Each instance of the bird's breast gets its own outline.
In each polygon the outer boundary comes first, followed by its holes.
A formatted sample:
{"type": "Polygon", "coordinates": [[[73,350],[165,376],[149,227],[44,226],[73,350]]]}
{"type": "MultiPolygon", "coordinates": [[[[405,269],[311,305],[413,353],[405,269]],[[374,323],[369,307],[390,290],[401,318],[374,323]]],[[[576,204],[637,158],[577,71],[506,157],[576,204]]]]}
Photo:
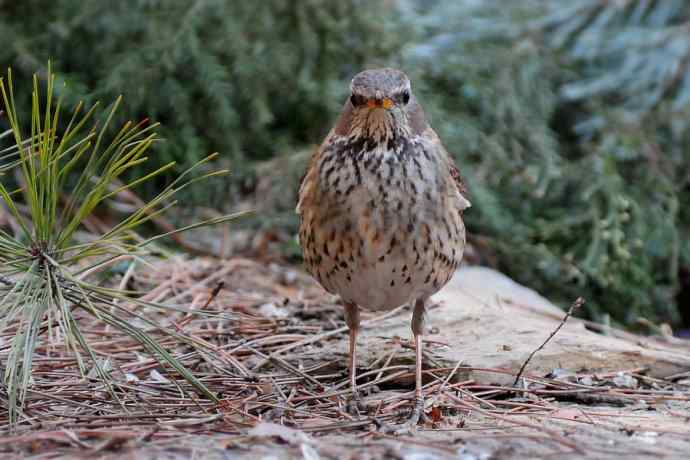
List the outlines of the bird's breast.
{"type": "Polygon", "coordinates": [[[403,140],[370,145],[366,142],[341,140],[326,148],[315,165],[310,204],[301,211],[302,222],[300,236],[308,269],[327,290],[341,295],[344,299],[372,309],[394,308],[415,298],[431,295],[445,283],[460,262],[465,240],[465,232],[458,207],[456,190],[444,159],[433,151],[433,146],[421,140],[403,140]]]}

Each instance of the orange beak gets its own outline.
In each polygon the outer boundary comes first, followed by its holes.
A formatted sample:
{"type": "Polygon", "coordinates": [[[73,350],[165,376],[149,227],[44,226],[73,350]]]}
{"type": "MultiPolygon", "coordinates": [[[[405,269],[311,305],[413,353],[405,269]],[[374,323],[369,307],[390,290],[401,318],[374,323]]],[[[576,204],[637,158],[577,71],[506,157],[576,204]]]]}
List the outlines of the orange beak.
{"type": "Polygon", "coordinates": [[[381,100],[379,99],[368,99],[366,105],[367,103],[367,107],[372,109],[375,108],[383,108],[387,110],[392,108],[394,106],[394,102],[390,99],[389,98],[385,98],[381,100]]]}

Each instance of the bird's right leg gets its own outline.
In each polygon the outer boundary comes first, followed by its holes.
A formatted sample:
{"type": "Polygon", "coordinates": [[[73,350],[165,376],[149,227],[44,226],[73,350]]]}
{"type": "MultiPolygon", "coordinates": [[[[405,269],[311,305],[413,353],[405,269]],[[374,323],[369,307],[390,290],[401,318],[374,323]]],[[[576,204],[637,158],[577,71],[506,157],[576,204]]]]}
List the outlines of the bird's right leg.
{"type": "Polygon", "coordinates": [[[352,393],[350,401],[348,404],[348,413],[358,414],[361,405],[361,400],[357,389],[356,376],[356,341],[360,323],[359,309],[357,305],[352,303],[345,303],[345,317],[346,323],[349,329],[349,361],[348,359],[350,384],[352,393]]]}

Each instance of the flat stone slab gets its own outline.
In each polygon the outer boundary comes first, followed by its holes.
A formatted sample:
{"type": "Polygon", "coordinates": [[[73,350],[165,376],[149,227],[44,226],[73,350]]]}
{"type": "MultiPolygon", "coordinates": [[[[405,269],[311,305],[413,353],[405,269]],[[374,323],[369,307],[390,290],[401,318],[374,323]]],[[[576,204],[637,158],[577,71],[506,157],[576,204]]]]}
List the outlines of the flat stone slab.
{"type": "MultiPolygon", "coordinates": [[[[425,351],[437,366],[453,367],[460,361],[463,367],[501,369],[517,372],[528,355],[540,345],[558,325],[565,314],[562,310],[534,291],[518,284],[499,272],[483,267],[469,267],[460,269],[451,281],[432,299],[438,304],[429,309],[427,344],[425,351]]],[[[664,377],[690,370],[690,346],[686,349],[614,330],[608,335],[590,331],[582,320],[571,317],[550,342],[534,356],[526,372],[542,376],[558,368],[570,371],[599,373],[627,370],[644,367],[651,377],[664,377]]],[[[411,349],[400,351],[399,339],[408,340],[411,335],[409,320],[412,314],[408,311],[364,328],[360,334],[358,342],[358,361],[361,367],[397,350],[397,356],[390,363],[413,363],[414,355],[411,349]]],[[[468,376],[480,383],[507,383],[513,379],[509,376],[475,369],[470,371],[468,376]]],[[[346,340],[338,344],[338,351],[345,354],[346,340]]],[[[467,378],[468,373],[464,372],[458,377],[467,378]]]]}

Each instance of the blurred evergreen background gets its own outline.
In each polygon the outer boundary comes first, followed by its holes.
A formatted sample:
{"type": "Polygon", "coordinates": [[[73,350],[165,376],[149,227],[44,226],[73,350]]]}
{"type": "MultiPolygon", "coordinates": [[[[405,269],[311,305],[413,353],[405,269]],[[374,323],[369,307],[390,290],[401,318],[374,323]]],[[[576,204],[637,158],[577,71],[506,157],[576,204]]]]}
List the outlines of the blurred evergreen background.
{"type": "MultiPolygon", "coordinates": [[[[188,200],[221,209],[256,192],[268,175],[269,189],[253,225],[293,235],[296,225],[294,194],[308,155],[330,127],[347,94],[349,78],[364,67],[391,65],[405,70],[444,144],[455,155],[469,186],[473,207],[466,215],[471,241],[481,260],[564,305],[579,295],[586,296],[589,317],[635,326],[640,316],[684,328],[690,321],[690,2],[683,0],[465,0],[443,1],[401,0],[271,0],[252,2],[209,0],[124,0],[117,2],[66,0],[0,0],[0,66],[13,68],[21,106],[30,108],[29,78],[52,58],[55,70],[69,83],[67,102],[109,100],[124,93],[124,116],[136,120],[149,117],[163,123],[166,142],[156,146],[159,165],[175,159],[181,170],[211,152],[222,152],[221,163],[235,171],[234,180],[197,188],[188,200]]],[[[6,120],[0,118],[0,131],[7,129],[6,120]]]]}

